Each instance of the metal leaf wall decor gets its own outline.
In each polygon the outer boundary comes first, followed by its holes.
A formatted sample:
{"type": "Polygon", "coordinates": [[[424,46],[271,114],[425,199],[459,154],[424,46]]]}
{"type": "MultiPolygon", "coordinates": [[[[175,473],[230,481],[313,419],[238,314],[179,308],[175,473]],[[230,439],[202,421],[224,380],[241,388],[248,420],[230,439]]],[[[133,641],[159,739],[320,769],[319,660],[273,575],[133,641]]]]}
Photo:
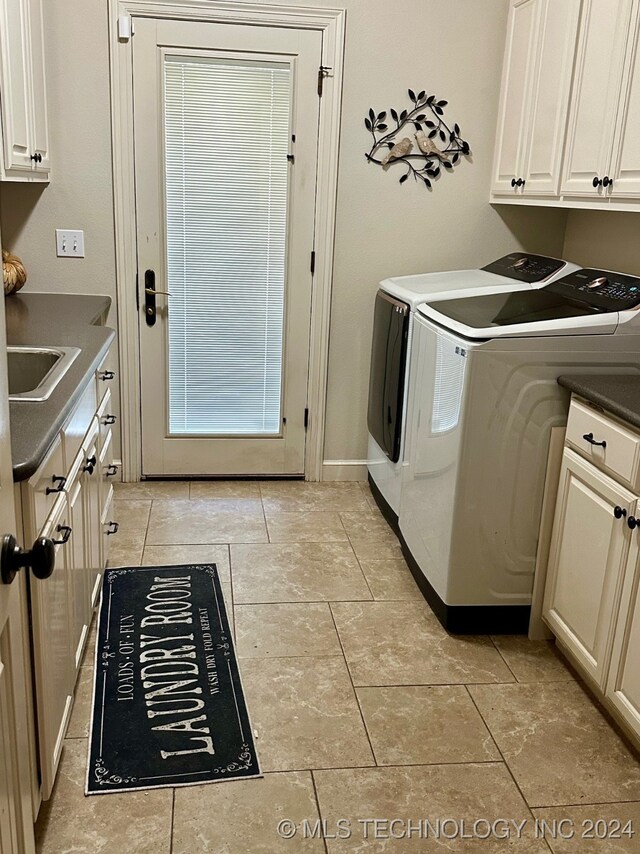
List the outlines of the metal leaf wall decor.
{"type": "Polygon", "coordinates": [[[432,179],[437,179],[443,170],[451,171],[460,161],[462,157],[470,154],[469,144],[461,137],[459,125],[455,122],[451,128],[443,118],[447,100],[438,100],[435,95],[428,95],[425,90],[416,93],[409,88],[408,95],[414,107],[397,112],[394,108],[389,109],[390,119],[396,126],[389,130],[387,111],[376,113],[371,107],[364,123],[374,142],[366,156],[367,162],[379,164],[385,171],[400,163],[405,169],[399,181],[402,185],[412,174],[414,179],[422,181],[428,189],[432,189],[432,179]]]}

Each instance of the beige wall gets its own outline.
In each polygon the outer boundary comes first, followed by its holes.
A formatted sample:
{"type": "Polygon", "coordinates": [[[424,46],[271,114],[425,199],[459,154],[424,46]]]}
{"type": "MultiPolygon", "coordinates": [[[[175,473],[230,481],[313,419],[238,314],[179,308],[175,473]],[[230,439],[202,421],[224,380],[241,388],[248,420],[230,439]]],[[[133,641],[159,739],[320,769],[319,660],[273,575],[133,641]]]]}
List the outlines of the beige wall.
{"type": "MultiPolygon", "coordinates": [[[[566,213],[549,209],[490,207],[487,201],[508,0],[396,0],[341,0],[348,12],[335,265],[333,291],[325,458],[353,460],[366,458],[366,412],[372,308],[378,280],[390,275],[480,265],[518,246],[557,255],[562,252],[566,213]],[[395,169],[387,173],[365,162],[364,153],[369,141],[362,120],[368,108],[403,107],[407,87],[426,88],[449,101],[448,117],[459,123],[472,148],[473,158],[439,181],[431,193],[411,181],[399,187],[395,169]]],[[[24,257],[30,272],[30,289],[115,294],[108,86],[107,10],[105,0],[57,0],[45,3],[52,158],[55,170],[49,188],[3,187],[1,215],[5,245],[24,257]],[[56,259],[53,230],[57,227],[85,229],[87,258],[83,260],[56,259]]],[[[331,6],[335,3],[314,0],[308,4],[331,6]]]]}
{"type": "Polygon", "coordinates": [[[585,211],[571,211],[568,217],[563,251],[566,258],[584,266],[608,269],[640,276],[640,213],[585,211]]]}

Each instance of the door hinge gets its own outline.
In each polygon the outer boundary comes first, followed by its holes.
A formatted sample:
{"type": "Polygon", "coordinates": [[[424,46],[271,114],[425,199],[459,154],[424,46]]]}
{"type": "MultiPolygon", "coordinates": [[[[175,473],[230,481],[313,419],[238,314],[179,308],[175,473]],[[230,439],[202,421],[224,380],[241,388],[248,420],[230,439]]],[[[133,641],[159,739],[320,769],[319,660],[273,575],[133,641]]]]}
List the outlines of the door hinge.
{"type": "Polygon", "coordinates": [[[325,78],[328,77],[330,72],[332,68],[328,66],[320,65],[318,73],[318,84],[317,88],[318,96],[322,98],[323,92],[323,83],[325,78]]]}
{"type": "Polygon", "coordinates": [[[309,422],[309,409],[305,407],[304,420],[304,429],[307,430],[309,422]]]}
{"type": "Polygon", "coordinates": [[[313,276],[315,272],[316,257],[316,253],[314,249],[311,253],[310,264],[310,271],[313,276]]]}

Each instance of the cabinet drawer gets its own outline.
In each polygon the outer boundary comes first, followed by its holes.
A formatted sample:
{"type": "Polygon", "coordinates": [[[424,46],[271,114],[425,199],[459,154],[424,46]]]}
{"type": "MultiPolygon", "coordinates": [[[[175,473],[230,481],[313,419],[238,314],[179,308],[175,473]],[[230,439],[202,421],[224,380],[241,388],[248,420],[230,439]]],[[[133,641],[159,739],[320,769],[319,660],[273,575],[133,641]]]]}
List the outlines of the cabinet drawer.
{"type": "Polygon", "coordinates": [[[639,482],[640,454],[640,436],[616,421],[573,399],[570,407],[565,440],[582,455],[600,468],[610,473],[633,489],[637,488],[639,482]]]}
{"type": "Polygon", "coordinates": [[[96,410],[96,390],[93,382],[89,382],[78,403],[71,417],[63,429],[63,448],[65,465],[69,468],[77,454],[94,417],[96,410]]]}
{"type": "Polygon", "coordinates": [[[102,404],[107,392],[109,391],[115,379],[115,371],[108,367],[111,356],[111,351],[105,357],[96,371],[95,379],[96,389],[96,398],[98,403],[102,404]]]}
{"type": "Polygon", "coordinates": [[[98,412],[99,432],[99,444],[100,448],[104,448],[112,432],[112,427],[116,422],[116,417],[112,412],[112,398],[111,391],[108,387],[99,406],[98,412]]]}
{"type": "Polygon", "coordinates": [[[53,507],[58,496],[65,488],[67,481],[65,476],[66,472],[63,459],[62,442],[60,436],[58,436],[38,469],[27,482],[22,485],[22,499],[28,508],[30,527],[34,533],[40,531],[53,507]]]}

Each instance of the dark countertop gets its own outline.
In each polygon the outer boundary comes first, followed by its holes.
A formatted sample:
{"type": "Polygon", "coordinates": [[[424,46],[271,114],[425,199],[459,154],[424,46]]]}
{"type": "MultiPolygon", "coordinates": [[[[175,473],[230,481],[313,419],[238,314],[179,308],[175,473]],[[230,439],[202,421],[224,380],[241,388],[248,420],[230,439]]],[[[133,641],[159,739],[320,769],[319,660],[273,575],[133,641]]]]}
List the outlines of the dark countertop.
{"type": "Polygon", "coordinates": [[[107,352],[115,336],[114,330],[99,324],[103,324],[112,301],[106,296],[36,293],[21,293],[5,298],[7,337],[8,345],[53,346],[75,346],[81,348],[81,352],[48,399],[42,402],[10,401],[10,419],[14,482],[26,480],[36,471],[79,398],[88,381],[107,352]]]}
{"type": "Polygon", "coordinates": [[[605,410],[636,427],[640,429],[640,376],[636,374],[606,374],[590,375],[566,375],[558,377],[558,383],[573,393],[601,407],[605,410]]]}

